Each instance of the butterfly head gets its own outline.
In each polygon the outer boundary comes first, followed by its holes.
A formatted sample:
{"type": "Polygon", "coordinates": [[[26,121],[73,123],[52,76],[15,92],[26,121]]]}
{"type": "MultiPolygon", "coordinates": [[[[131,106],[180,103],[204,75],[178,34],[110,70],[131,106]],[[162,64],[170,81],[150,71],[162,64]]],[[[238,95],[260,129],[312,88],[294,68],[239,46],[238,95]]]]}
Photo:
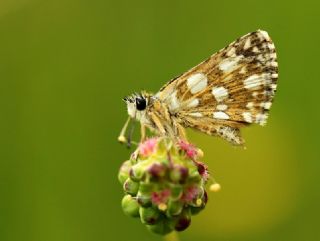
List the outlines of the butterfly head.
{"type": "Polygon", "coordinates": [[[127,106],[128,113],[131,118],[134,118],[140,121],[146,116],[146,110],[148,106],[148,104],[150,100],[150,95],[142,92],[143,93],[136,93],[130,96],[125,97],[123,100],[126,102],[127,106]]]}

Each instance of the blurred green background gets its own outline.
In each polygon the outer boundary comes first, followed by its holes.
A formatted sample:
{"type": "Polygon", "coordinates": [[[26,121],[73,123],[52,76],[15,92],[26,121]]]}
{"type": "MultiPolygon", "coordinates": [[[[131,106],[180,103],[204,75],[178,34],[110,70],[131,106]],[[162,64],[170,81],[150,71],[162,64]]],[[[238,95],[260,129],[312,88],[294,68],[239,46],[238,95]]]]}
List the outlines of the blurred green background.
{"type": "Polygon", "coordinates": [[[120,207],[122,189],[117,179],[119,165],[130,156],[130,151],[117,143],[117,136],[128,115],[121,97],[142,89],[157,91],[166,81],[196,64],[242,35],[260,28],[268,31],[275,43],[278,54],[280,76],[277,95],[266,127],[251,127],[243,131],[247,144],[247,149],[235,148],[221,140],[189,131],[190,139],[205,151],[204,160],[222,187],[221,193],[210,194],[210,200],[205,211],[193,218],[191,227],[180,235],[180,240],[257,241],[301,241],[320,241],[319,220],[320,200],[319,187],[320,177],[319,138],[320,132],[319,95],[320,81],[319,76],[320,4],[317,0],[293,1],[177,1],[173,0],[153,1],[148,0],[124,1],[96,0],[0,0],[0,141],[0,241],[46,241],[163,240],[158,236],[149,233],[139,221],[125,216],[120,207]]]}

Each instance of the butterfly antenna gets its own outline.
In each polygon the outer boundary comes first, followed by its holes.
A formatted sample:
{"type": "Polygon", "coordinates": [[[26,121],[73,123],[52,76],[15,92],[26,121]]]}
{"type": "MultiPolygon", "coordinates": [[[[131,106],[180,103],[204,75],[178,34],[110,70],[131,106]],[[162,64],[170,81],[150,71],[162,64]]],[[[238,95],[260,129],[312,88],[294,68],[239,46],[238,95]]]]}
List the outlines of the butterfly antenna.
{"type": "Polygon", "coordinates": [[[131,119],[130,116],[125,123],[122,129],[118,138],[118,141],[121,143],[125,143],[127,142],[127,138],[125,136],[126,131],[129,123],[131,119]]]}

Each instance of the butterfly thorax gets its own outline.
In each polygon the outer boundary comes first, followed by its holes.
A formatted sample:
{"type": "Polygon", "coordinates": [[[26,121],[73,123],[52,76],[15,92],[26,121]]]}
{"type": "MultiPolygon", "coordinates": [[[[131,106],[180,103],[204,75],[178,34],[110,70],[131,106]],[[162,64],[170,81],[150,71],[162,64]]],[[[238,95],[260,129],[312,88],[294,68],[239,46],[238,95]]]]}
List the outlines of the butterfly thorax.
{"type": "Polygon", "coordinates": [[[127,105],[128,113],[130,117],[135,119],[143,125],[147,127],[157,134],[162,135],[176,136],[179,135],[179,118],[176,118],[176,114],[170,110],[169,106],[163,101],[159,99],[159,98],[148,93],[142,93],[140,94],[135,94],[129,97],[125,98],[127,105]]]}

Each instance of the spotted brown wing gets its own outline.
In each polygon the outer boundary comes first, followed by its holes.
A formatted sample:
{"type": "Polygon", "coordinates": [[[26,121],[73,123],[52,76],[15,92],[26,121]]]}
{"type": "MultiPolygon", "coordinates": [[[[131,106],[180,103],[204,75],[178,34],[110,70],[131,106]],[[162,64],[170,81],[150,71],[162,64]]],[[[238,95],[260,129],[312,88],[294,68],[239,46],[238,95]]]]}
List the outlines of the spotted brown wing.
{"type": "MultiPolygon", "coordinates": [[[[262,125],[266,123],[269,110],[271,106],[276,89],[276,84],[278,76],[278,67],[276,54],[274,44],[266,31],[258,30],[242,37],[216,53],[206,60],[167,84],[158,92],[157,96],[169,106],[170,111],[180,118],[185,126],[190,126],[200,130],[209,134],[217,134],[228,139],[239,136],[238,130],[241,126],[252,123],[256,123],[262,125]]],[[[238,142],[242,142],[239,138],[238,142]]]]}

